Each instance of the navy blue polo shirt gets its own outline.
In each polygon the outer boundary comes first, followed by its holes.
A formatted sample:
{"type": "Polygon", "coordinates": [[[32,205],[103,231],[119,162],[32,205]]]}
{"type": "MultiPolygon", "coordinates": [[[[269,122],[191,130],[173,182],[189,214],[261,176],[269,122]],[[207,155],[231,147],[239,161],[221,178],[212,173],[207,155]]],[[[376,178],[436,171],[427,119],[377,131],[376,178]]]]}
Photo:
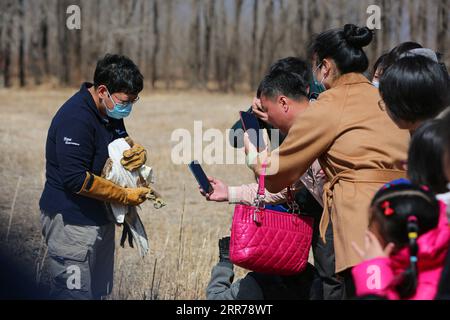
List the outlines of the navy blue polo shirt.
{"type": "Polygon", "coordinates": [[[106,209],[103,202],[83,196],[77,194],[81,189],[86,177],[86,171],[100,176],[108,156],[108,145],[116,139],[128,136],[123,120],[117,120],[102,116],[96,106],[92,96],[88,90],[93,84],[84,83],[79,92],[69,99],[58,111],[52,121],[48,133],[46,145],[46,180],[45,187],[40,200],[40,207],[42,211],[51,214],[61,213],[66,224],[100,226],[108,223],[106,209]]]}

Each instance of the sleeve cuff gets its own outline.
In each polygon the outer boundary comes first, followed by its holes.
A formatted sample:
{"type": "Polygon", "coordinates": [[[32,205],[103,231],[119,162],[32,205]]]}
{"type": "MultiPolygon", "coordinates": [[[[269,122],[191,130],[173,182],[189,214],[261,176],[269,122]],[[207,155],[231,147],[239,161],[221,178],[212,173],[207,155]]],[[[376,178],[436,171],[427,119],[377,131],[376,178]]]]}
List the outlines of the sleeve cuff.
{"type": "Polygon", "coordinates": [[[230,262],[226,262],[222,261],[223,262],[220,262],[216,265],[219,267],[227,268],[232,270],[234,269],[234,265],[230,262]]]}
{"type": "Polygon", "coordinates": [[[228,187],[228,198],[229,204],[236,204],[240,203],[242,199],[241,194],[241,188],[239,187],[228,187]]]}
{"type": "Polygon", "coordinates": [[[246,164],[249,168],[253,170],[253,167],[257,164],[257,160],[259,153],[254,150],[250,150],[250,151],[246,156],[246,164]]]}

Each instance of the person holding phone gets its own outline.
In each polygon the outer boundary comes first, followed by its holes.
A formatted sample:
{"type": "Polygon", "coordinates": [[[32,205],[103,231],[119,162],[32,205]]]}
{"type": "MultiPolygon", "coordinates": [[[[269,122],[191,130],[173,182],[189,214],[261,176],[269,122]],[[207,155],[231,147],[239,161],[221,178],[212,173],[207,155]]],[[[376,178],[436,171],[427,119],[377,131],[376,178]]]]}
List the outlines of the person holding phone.
{"type": "MultiPolygon", "coordinates": [[[[297,181],[293,183],[291,187],[295,193],[295,199],[302,212],[315,218],[312,246],[315,267],[320,281],[311,294],[311,299],[331,299],[340,283],[334,276],[335,275],[333,262],[334,250],[331,236],[327,235],[327,241],[323,242],[318,236],[320,218],[323,210],[322,203],[323,186],[327,179],[318,162],[314,162],[307,172],[297,181]]],[[[296,73],[277,70],[266,76],[263,81],[264,87],[275,92],[279,92],[283,102],[282,112],[278,113],[278,117],[271,117],[270,120],[280,127],[281,134],[288,134],[290,127],[296,118],[301,116],[310,106],[308,96],[309,84],[312,77],[311,73],[305,78],[296,73]]],[[[258,183],[247,184],[239,186],[228,186],[221,180],[213,177],[209,177],[213,190],[212,194],[201,191],[208,201],[225,202],[232,204],[244,204],[251,205],[256,197],[258,187],[258,183]]],[[[279,206],[287,201],[287,189],[277,193],[265,192],[265,202],[271,206],[279,206]]],[[[265,144],[270,148],[268,135],[264,134],[265,144]]],[[[308,74],[308,68],[304,73],[308,74]]],[[[305,68],[308,64],[304,63],[305,68]]]]}
{"type": "MultiPolygon", "coordinates": [[[[300,116],[295,119],[284,142],[278,149],[271,152],[267,150],[255,156],[248,150],[250,157],[258,159],[253,168],[257,176],[263,172],[261,163],[267,163],[266,189],[271,192],[277,193],[300,178],[309,168],[314,161],[318,159],[329,181],[325,184],[323,197],[324,209],[320,225],[320,236],[325,239],[327,232],[332,234],[335,252],[335,272],[341,283],[341,288],[334,298],[346,299],[354,294],[350,269],[362,261],[352,248],[352,242],[362,245],[364,241],[364,235],[368,222],[367,208],[375,192],[386,182],[406,177],[406,172],[396,167],[397,160],[406,158],[409,139],[409,135],[398,128],[380,108],[378,103],[380,99],[379,92],[363,74],[367,69],[369,64],[368,59],[362,48],[370,44],[373,38],[373,32],[367,28],[359,28],[351,23],[341,28],[326,31],[318,35],[312,42],[310,50],[315,77],[327,90],[300,116]]],[[[261,103],[269,118],[278,117],[283,104],[279,94],[263,87],[260,93],[261,103]]]]}
{"type": "MultiPolygon", "coordinates": [[[[269,69],[268,74],[278,71],[283,71],[297,74],[301,77],[307,80],[309,84],[308,95],[309,100],[316,100],[320,94],[324,91],[323,86],[311,76],[311,69],[307,62],[298,57],[286,57],[275,62],[269,69]]],[[[262,110],[261,102],[258,97],[254,97],[251,107],[247,112],[255,115],[258,119],[259,125],[261,129],[265,129],[267,130],[272,149],[276,149],[283,141],[285,137],[282,133],[278,133],[271,123],[269,123],[267,113],[262,110]],[[273,134],[277,134],[277,136],[273,136],[273,134]]],[[[241,129],[243,129],[242,122],[238,119],[231,129],[229,140],[231,145],[236,148],[240,148],[244,147],[243,137],[241,129]]]]}

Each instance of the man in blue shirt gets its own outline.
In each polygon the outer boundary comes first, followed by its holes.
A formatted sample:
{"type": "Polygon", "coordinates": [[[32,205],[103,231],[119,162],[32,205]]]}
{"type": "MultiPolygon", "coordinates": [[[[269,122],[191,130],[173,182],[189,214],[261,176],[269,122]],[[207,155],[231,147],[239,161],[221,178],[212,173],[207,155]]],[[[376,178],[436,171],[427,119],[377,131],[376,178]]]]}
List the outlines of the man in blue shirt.
{"type": "Polygon", "coordinates": [[[51,288],[51,296],[56,299],[98,299],[111,293],[113,276],[115,224],[108,217],[105,203],[114,203],[132,206],[137,206],[144,202],[150,190],[146,188],[124,188],[102,178],[101,173],[108,157],[108,144],[119,138],[126,138],[132,148],[127,151],[122,161],[123,166],[130,171],[136,170],[146,162],[146,150],[141,146],[135,143],[129,138],[122,120],[129,115],[135,102],[139,99],[138,94],[143,90],[143,77],[136,65],[127,57],[116,55],[107,55],[97,63],[94,78],[94,84],[84,83],[79,91],[62,106],[53,119],[48,134],[46,146],[46,183],[40,200],[41,220],[50,258],[51,288]]]}

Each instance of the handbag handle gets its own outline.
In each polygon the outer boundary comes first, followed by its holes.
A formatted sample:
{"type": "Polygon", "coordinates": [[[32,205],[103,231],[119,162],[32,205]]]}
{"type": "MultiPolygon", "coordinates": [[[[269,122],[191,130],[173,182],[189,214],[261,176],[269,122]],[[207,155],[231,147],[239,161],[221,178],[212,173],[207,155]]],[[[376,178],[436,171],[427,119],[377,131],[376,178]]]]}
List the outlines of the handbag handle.
{"type": "Polygon", "coordinates": [[[259,176],[258,189],[258,195],[261,197],[265,197],[265,179],[267,164],[265,163],[263,163],[262,166],[263,171],[261,175],[259,176]]]}
{"type": "MultiPolygon", "coordinates": [[[[261,210],[265,208],[265,180],[267,164],[263,162],[262,167],[263,170],[262,173],[259,177],[258,185],[258,189],[257,196],[255,200],[255,205],[261,210]]],[[[293,195],[292,189],[289,185],[287,188],[287,204],[290,209],[291,213],[295,213],[300,214],[300,208],[298,204],[296,202],[293,195]]]]}

